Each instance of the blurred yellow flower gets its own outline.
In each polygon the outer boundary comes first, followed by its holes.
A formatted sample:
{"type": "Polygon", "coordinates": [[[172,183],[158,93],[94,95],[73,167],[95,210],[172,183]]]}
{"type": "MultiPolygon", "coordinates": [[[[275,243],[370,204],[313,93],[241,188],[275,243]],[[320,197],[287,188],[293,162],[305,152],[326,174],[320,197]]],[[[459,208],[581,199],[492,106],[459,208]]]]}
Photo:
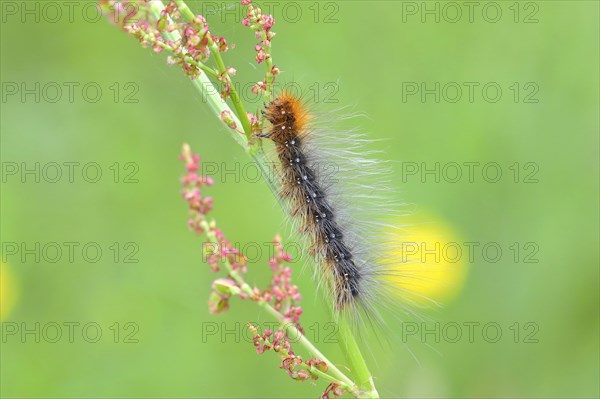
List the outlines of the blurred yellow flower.
{"type": "MultiPolygon", "coordinates": [[[[446,303],[453,299],[462,290],[468,271],[468,258],[462,241],[450,226],[438,218],[428,217],[417,220],[413,217],[408,217],[408,226],[393,232],[400,241],[392,256],[399,260],[398,265],[399,274],[390,278],[411,300],[423,304],[432,301],[446,303]],[[428,220],[423,223],[419,220],[428,220]]],[[[402,224],[407,225],[407,219],[403,219],[402,224]]]]}
{"type": "Polygon", "coordinates": [[[0,321],[4,321],[14,306],[16,302],[18,294],[18,287],[16,277],[12,272],[7,264],[0,262],[0,321]]]}

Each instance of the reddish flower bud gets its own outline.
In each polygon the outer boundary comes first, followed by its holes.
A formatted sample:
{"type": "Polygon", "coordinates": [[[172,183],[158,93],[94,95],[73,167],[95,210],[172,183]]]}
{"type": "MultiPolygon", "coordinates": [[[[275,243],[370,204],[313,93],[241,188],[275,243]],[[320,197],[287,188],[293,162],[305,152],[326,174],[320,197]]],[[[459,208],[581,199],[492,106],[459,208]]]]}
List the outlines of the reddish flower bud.
{"type": "Polygon", "coordinates": [[[233,117],[232,113],[228,110],[226,110],[221,112],[220,117],[223,122],[230,128],[235,130],[237,126],[233,118],[233,117]]]}

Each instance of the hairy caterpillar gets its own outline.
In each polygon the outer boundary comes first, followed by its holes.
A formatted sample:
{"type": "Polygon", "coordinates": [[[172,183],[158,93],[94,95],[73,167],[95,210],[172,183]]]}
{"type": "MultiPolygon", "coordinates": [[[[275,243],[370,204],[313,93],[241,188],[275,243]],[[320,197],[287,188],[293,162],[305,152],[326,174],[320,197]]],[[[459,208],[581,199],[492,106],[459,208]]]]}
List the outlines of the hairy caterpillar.
{"type": "Polygon", "coordinates": [[[316,257],[319,268],[315,271],[318,277],[324,276],[333,300],[333,306],[338,314],[349,314],[359,320],[360,313],[379,323],[381,319],[376,308],[388,301],[395,301],[401,289],[393,284],[390,276],[402,275],[390,247],[391,240],[385,236],[386,222],[375,222],[369,214],[377,213],[377,206],[391,218],[393,211],[389,202],[374,194],[374,189],[383,194],[390,186],[385,182],[374,178],[385,174],[385,165],[365,157],[369,152],[364,149],[362,136],[354,133],[328,133],[313,127],[306,109],[298,97],[284,93],[266,105],[262,113],[271,125],[267,131],[256,136],[270,139],[274,143],[280,163],[281,197],[288,200],[291,206],[290,213],[310,243],[309,253],[316,257]],[[342,182],[351,183],[349,190],[329,180],[318,171],[324,160],[342,165],[350,161],[351,167],[340,173],[342,182]],[[335,135],[333,139],[336,143],[327,147],[328,136],[335,135]],[[373,237],[364,231],[372,232],[374,227],[378,231],[373,237]],[[368,215],[361,219],[361,214],[368,215]]]}

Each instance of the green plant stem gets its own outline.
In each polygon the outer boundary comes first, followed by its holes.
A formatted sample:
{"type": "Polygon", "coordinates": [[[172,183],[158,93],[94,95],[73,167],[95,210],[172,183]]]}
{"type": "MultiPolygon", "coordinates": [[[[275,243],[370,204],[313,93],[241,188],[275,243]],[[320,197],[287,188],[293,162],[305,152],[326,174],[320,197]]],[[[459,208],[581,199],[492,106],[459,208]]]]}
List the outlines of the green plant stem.
{"type": "MultiPolygon", "coordinates": [[[[204,74],[200,74],[193,82],[194,86],[199,90],[203,98],[206,98],[211,108],[219,118],[222,112],[227,111],[237,126],[243,125],[240,120],[221,97],[218,91],[208,77],[204,74]]],[[[161,0],[152,0],[150,3],[150,10],[157,21],[159,19],[164,6],[161,0]]],[[[229,131],[232,131],[234,140],[246,150],[248,149],[248,143],[244,136],[235,131],[234,131],[221,120],[229,131]]],[[[177,41],[182,39],[177,31],[163,33],[170,40],[177,41]]]]}
{"type": "MultiPolygon", "coordinates": [[[[293,323],[286,323],[283,315],[274,308],[267,302],[262,300],[257,302],[259,305],[280,322],[287,334],[302,346],[313,356],[318,358],[326,363],[328,368],[336,378],[326,378],[331,382],[335,382],[342,383],[351,392],[358,392],[356,384],[342,372],[302,334],[293,323]]],[[[226,261],[224,263],[230,277],[239,285],[242,292],[251,297],[255,295],[254,290],[248,285],[240,274],[232,268],[230,262],[226,261]]],[[[211,227],[205,219],[199,223],[204,230],[209,241],[214,244],[218,244],[218,240],[212,231],[211,227]]]]}
{"type": "MultiPolygon", "coordinates": [[[[193,60],[192,57],[186,56],[184,58],[186,62],[199,68],[206,73],[214,77],[214,78],[218,78],[218,74],[213,69],[202,63],[193,60]]],[[[156,41],[155,44],[169,51],[170,51],[174,50],[166,44],[162,42],[156,41]]]]}
{"type": "MultiPolygon", "coordinates": [[[[245,131],[246,136],[242,135],[237,131],[233,130],[222,121],[234,139],[249,155],[257,165],[269,187],[273,194],[277,197],[279,190],[277,184],[272,177],[273,175],[272,170],[269,166],[269,162],[263,150],[258,145],[250,146],[247,137],[247,132],[245,131]]],[[[227,111],[237,126],[243,125],[241,121],[222,98],[208,77],[201,73],[193,82],[194,86],[198,89],[202,97],[207,99],[206,100],[213,111],[219,118],[222,112],[227,111]]],[[[164,8],[163,3],[159,0],[151,0],[151,11],[155,19],[160,18],[161,12],[164,8]]],[[[186,15],[188,19],[195,17],[186,4],[182,2],[182,15],[186,15]]],[[[176,31],[165,33],[168,39],[175,41],[180,40],[180,34],[176,31]]],[[[247,116],[244,111],[242,115],[247,116]]]]}
{"type": "MultiPolygon", "coordinates": [[[[237,116],[240,121],[248,141],[249,142],[253,141],[251,125],[248,116],[237,92],[233,85],[230,85],[230,97],[236,111],[237,116]]],[[[209,31],[206,35],[209,47],[217,65],[217,69],[224,78],[230,81],[230,77],[218,47],[214,42],[209,31]]],[[[175,1],[183,18],[190,22],[194,20],[196,16],[188,7],[183,0],[177,0],[175,1]]]]}
{"type": "MultiPolygon", "coordinates": [[[[265,82],[266,83],[265,92],[263,97],[265,102],[269,102],[271,99],[270,97],[272,89],[272,85],[274,80],[274,76],[272,70],[273,65],[271,55],[271,44],[265,46],[265,51],[268,55],[265,60],[266,71],[265,82]]],[[[263,33],[263,37],[266,38],[266,33],[263,33]]]]}
{"type": "MultiPolygon", "coordinates": [[[[226,125],[227,129],[232,132],[232,136],[237,143],[242,146],[249,155],[258,166],[261,173],[274,195],[278,195],[279,190],[276,183],[272,177],[273,173],[269,166],[269,162],[263,150],[257,146],[249,146],[248,131],[244,130],[246,138],[226,125]]],[[[194,86],[198,89],[202,96],[208,100],[209,105],[218,117],[225,111],[229,112],[234,122],[237,126],[244,124],[221,97],[211,81],[207,76],[200,74],[193,82],[194,86]]],[[[164,8],[163,3],[159,0],[153,0],[151,3],[151,10],[157,20],[160,16],[161,12],[164,8]]],[[[183,16],[189,19],[194,18],[194,15],[184,2],[180,2],[179,6],[183,16]]],[[[168,38],[175,41],[180,39],[179,33],[175,31],[165,34],[168,38]]],[[[241,102],[237,101],[237,107],[242,109],[242,113],[247,119],[247,115],[241,104],[241,102]]],[[[221,60],[223,66],[219,51],[214,54],[221,60]]],[[[235,104],[233,96],[231,101],[235,104]]],[[[235,97],[238,101],[240,97],[235,97]]],[[[211,69],[213,77],[214,72],[211,69]]]]}
{"type": "MultiPolygon", "coordinates": [[[[265,102],[269,102],[271,100],[270,96],[271,94],[274,77],[272,70],[272,60],[270,54],[265,61],[267,70],[266,77],[266,85],[264,97],[265,102]]],[[[269,51],[269,55],[270,53],[270,46],[271,48],[270,44],[266,49],[266,51],[269,51]]]]}
{"type": "Polygon", "coordinates": [[[359,397],[370,398],[380,398],[373,382],[371,374],[364,359],[346,318],[342,314],[338,320],[338,335],[340,339],[340,346],[342,349],[351,369],[356,382],[361,391],[359,397]]]}

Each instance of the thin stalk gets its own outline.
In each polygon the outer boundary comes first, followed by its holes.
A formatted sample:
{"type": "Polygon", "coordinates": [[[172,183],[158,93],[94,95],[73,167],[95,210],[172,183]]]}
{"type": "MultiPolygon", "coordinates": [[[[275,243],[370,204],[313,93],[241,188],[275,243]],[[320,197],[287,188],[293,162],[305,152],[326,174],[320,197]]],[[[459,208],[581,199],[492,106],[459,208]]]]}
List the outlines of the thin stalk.
{"type": "MultiPolygon", "coordinates": [[[[197,78],[193,80],[193,84],[200,92],[203,97],[207,99],[210,107],[215,112],[217,116],[220,116],[222,112],[227,111],[237,126],[242,125],[240,120],[221,97],[211,81],[205,74],[200,74],[197,78]]],[[[155,19],[159,19],[164,6],[161,0],[152,0],[150,4],[150,9],[155,19]]],[[[234,139],[239,144],[246,150],[248,150],[248,143],[246,139],[235,130],[232,135],[234,139]]],[[[169,39],[175,41],[180,40],[182,36],[176,31],[162,33],[169,39]]],[[[224,123],[229,131],[231,128],[224,123]]],[[[190,13],[189,8],[186,7],[190,13]]]]}
{"type": "MultiPolygon", "coordinates": [[[[193,60],[192,57],[186,56],[184,58],[186,62],[199,68],[206,73],[214,77],[214,78],[218,78],[218,74],[211,68],[204,64],[193,60]]],[[[168,44],[161,42],[158,41],[154,43],[162,48],[167,50],[172,51],[172,49],[168,44]]]]}
{"type": "MultiPolygon", "coordinates": [[[[283,315],[274,308],[266,301],[258,301],[257,303],[281,323],[288,336],[292,333],[294,338],[298,338],[298,343],[302,346],[313,356],[318,358],[326,363],[331,374],[335,375],[336,379],[328,378],[332,382],[342,382],[350,392],[355,392],[359,391],[353,381],[342,372],[321,352],[291,323],[286,323],[283,315]]],[[[249,296],[254,295],[254,291],[245,281],[241,275],[237,271],[233,269],[228,261],[223,261],[224,265],[232,279],[239,285],[241,290],[249,296]]],[[[218,244],[218,240],[212,231],[209,224],[206,220],[202,220],[200,224],[204,230],[208,239],[214,244],[218,244]]]]}
{"type": "MultiPolygon", "coordinates": [[[[253,140],[250,122],[248,116],[237,92],[232,84],[230,87],[230,97],[236,111],[237,116],[240,121],[248,142],[252,142],[253,140]]],[[[206,35],[209,47],[217,65],[217,68],[221,75],[230,81],[230,78],[220,52],[218,47],[214,42],[209,31],[206,35]]],[[[177,0],[175,1],[183,18],[190,22],[195,19],[195,15],[188,7],[183,0],[177,0]]]]}
{"type": "Polygon", "coordinates": [[[359,347],[355,339],[347,320],[344,316],[340,316],[338,320],[338,335],[340,339],[340,346],[349,364],[356,382],[361,390],[359,397],[370,398],[380,398],[374,385],[371,374],[363,357],[359,347]]]}

